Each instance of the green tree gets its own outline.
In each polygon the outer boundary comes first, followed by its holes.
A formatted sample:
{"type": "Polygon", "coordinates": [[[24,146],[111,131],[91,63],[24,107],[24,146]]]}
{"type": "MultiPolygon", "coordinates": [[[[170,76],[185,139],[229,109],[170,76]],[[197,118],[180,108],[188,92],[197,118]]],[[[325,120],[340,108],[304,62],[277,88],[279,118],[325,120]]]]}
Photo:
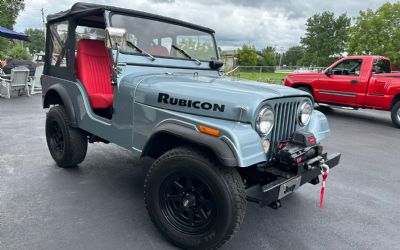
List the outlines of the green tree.
{"type": "MultiPolygon", "coordinates": [[[[24,9],[25,5],[23,0],[0,0],[0,26],[7,28],[12,29],[14,25],[19,13],[24,9]]],[[[0,58],[4,58],[8,53],[7,53],[12,46],[12,42],[8,39],[2,38],[0,38],[0,58]]]]}
{"type": "Polygon", "coordinates": [[[26,29],[24,33],[29,36],[29,39],[30,41],[24,44],[29,48],[29,49],[31,53],[37,53],[45,50],[45,34],[43,30],[42,29],[38,29],[30,28],[28,29],[26,29]]]}
{"type": "Polygon", "coordinates": [[[283,55],[282,62],[283,65],[293,66],[297,66],[301,65],[301,60],[304,56],[304,54],[305,52],[303,47],[301,46],[292,46],[294,47],[290,47],[283,55]]]}
{"type": "Polygon", "coordinates": [[[12,29],[18,16],[18,15],[24,8],[25,7],[24,0],[1,0],[0,3],[0,25],[7,28],[12,29]]]}
{"type": "Polygon", "coordinates": [[[301,38],[301,43],[305,49],[305,55],[303,61],[306,64],[321,66],[328,66],[336,57],[340,57],[345,50],[349,34],[350,24],[351,19],[345,14],[335,17],[334,13],[330,12],[324,12],[320,14],[315,14],[308,19],[306,25],[306,32],[305,36],[301,38]]]}
{"type": "Polygon", "coordinates": [[[400,2],[383,4],[379,9],[375,11],[368,9],[365,11],[360,11],[359,15],[356,19],[354,26],[351,29],[348,45],[348,50],[350,54],[374,54],[388,56],[396,65],[400,65],[400,2]]]}
{"type": "Polygon", "coordinates": [[[256,49],[252,46],[244,44],[241,48],[237,50],[237,52],[238,64],[241,66],[256,66],[257,64],[257,54],[256,49]]]}
{"type": "Polygon", "coordinates": [[[14,59],[27,60],[31,60],[32,58],[27,51],[27,50],[28,49],[23,47],[21,42],[16,42],[15,46],[11,49],[10,54],[10,56],[14,59]]]}
{"type": "Polygon", "coordinates": [[[258,64],[261,66],[275,66],[275,61],[276,53],[275,48],[268,46],[262,50],[260,54],[261,58],[258,64]]]}

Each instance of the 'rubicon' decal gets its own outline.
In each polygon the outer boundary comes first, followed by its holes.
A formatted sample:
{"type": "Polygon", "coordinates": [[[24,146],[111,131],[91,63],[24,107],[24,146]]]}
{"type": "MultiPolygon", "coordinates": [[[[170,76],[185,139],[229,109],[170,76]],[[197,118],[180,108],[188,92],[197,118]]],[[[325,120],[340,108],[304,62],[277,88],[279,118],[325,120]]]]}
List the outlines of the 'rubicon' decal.
{"type": "Polygon", "coordinates": [[[158,103],[162,103],[166,104],[175,105],[192,108],[198,109],[211,110],[215,111],[224,112],[225,106],[225,105],[206,102],[205,102],[183,99],[171,97],[167,94],[163,93],[159,93],[158,98],[158,103]]]}

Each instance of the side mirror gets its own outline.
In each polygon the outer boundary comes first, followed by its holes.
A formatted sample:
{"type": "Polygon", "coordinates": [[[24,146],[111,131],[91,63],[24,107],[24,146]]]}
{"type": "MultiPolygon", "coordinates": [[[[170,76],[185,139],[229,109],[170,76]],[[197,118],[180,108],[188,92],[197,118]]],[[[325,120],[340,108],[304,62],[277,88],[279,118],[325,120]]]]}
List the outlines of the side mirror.
{"type": "Polygon", "coordinates": [[[107,27],[105,31],[105,43],[107,48],[112,49],[116,49],[118,50],[125,45],[126,41],[126,30],[121,28],[109,27],[107,27]]]}
{"type": "Polygon", "coordinates": [[[210,61],[210,67],[213,69],[220,69],[224,64],[222,61],[218,60],[214,60],[210,61]]]}
{"type": "Polygon", "coordinates": [[[333,73],[332,69],[328,68],[325,72],[325,75],[328,76],[333,75],[333,73]]]}

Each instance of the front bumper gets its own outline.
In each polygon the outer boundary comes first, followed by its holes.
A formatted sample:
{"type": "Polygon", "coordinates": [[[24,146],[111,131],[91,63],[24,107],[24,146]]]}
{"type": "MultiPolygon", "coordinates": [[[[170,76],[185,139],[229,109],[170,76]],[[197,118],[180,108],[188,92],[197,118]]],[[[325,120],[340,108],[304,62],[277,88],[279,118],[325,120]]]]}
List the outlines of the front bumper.
{"type": "Polygon", "coordinates": [[[261,189],[257,197],[247,197],[247,200],[251,202],[257,202],[262,206],[274,204],[286,196],[292,193],[301,186],[307,183],[315,184],[319,184],[319,177],[321,174],[321,164],[325,164],[332,168],[338,165],[340,160],[341,154],[339,153],[332,154],[328,156],[326,152],[303,163],[298,164],[296,174],[282,170],[278,167],[268,167],[265,171],[269,174],[276,176],[276,180],[260,187],[261,189]]]}

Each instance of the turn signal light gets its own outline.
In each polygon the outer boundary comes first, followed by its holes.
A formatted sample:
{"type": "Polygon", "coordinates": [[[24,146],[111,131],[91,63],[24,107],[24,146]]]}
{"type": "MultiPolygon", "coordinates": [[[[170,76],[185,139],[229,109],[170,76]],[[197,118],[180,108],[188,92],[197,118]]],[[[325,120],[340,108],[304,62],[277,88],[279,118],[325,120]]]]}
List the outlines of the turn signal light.
{"type": "Polygon", "coordinates": [[[219,130],[212,128],[202,125],[199,125],[198,127],[200,132],[206,134],[216,137],[219,137],[221,134],[219,130]]]}
{"type": "Polygon", "coordinates": [[[265,153],[269,153],[268,152],[270,148],[270,144],[271,145],[269,140],[266,139],[262,139],[262,143],[264,150],[265,153]]]}

